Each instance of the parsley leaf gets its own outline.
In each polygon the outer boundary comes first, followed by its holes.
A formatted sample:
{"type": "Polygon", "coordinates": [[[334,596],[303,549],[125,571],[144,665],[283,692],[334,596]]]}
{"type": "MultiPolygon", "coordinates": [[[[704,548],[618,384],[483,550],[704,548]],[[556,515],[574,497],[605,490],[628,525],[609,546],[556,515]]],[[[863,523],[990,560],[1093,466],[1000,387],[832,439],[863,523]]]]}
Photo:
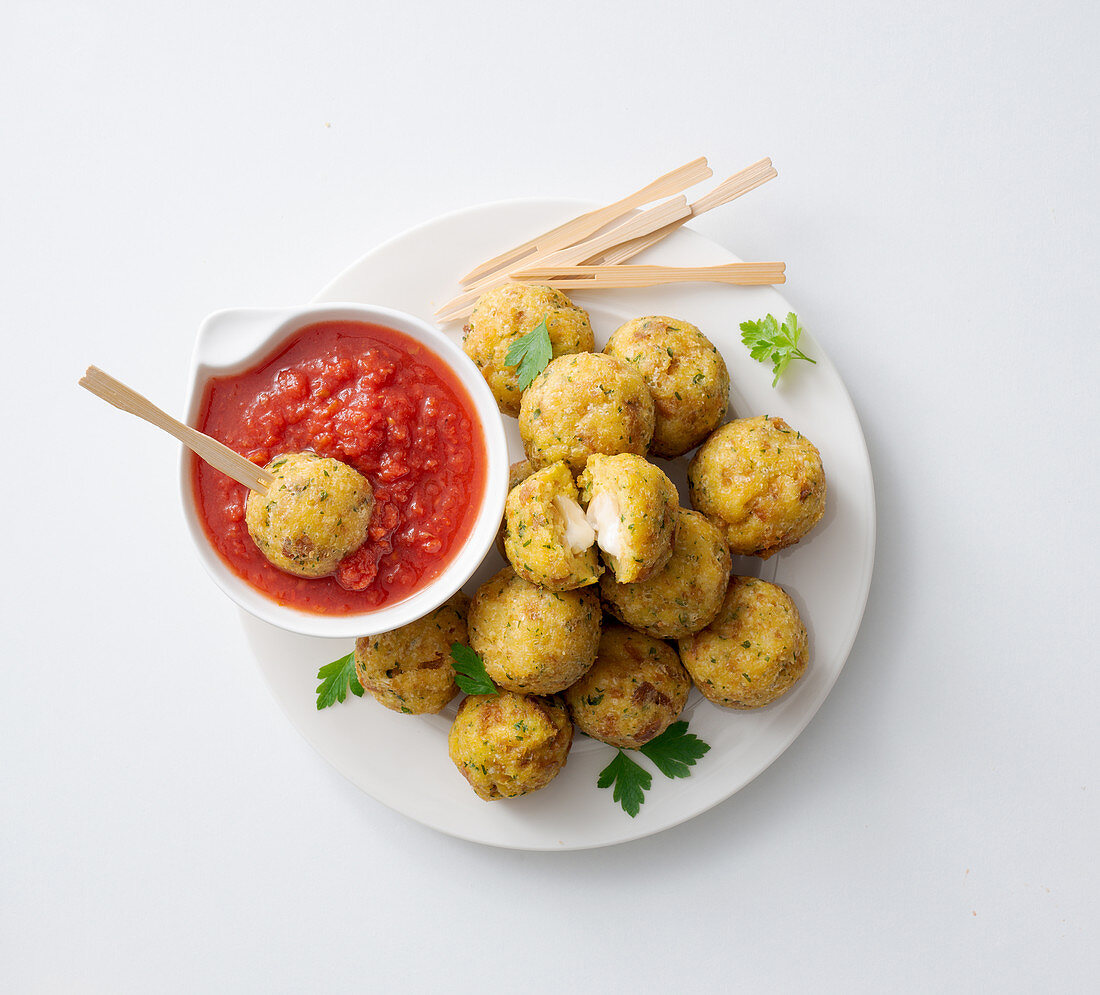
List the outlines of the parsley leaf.
{"type": "Polygon", "coordinates": [[[619,749],[610,764],[600,772],[597,784],[598,788],[607,788],[614,784],[613,800],[621,803],[622,808],[633,818],[637,815],[641,805],[644,801],[644,793],[651,787],[652,775],[627,756],[623,750],[619,749]]]}
{"type": "Polygon", "coordinates": [[[488,675],[480,656],[468,646],[456,642],[451,645],[450,655],[452,659],[456,683],[461,691],[469,695],[490,694],[498,694],[498,689],[488,675]]]}
{"type": "Polygon", "coordinates": [[[663,733],[640,747],[640,751],[654,763],[663,774],[670,778],[685,778],[691,775],[690,767],[710,749],[709,745],[693,734],[687,732],[688,726],[687,721],[678,721],[669,726],[663,733]]]}
{"type": "Polygon", "coordinates": [[[549,363],[553,355],[552,346],[545,316],[535,328],[512,343],[505,357],[505,366],[518,366],[518,385],[520,390],[526,390],[538,374],[542,372],[549,363]]]}
{"type": "Polygon", "coordinates": [[[318,711],[336,703],[345,701],[348,690],[358,697],[362,697],[365,691],[357,677],[355,665],[355,655],[354,651],[345,656],[321,667],[316,676],[323,682],[316,688],[318,711]]]}
{"type": "Polygon", "coordinates": [[[742,342],[749,350],[751,358],[759,362],[771,361],[774,375],[772,386],[776,386],[779,378],[791,361],[796,358],[812,363],[817,363],[798,348],[798,341],[803,330],[799,324],[797,316],[792,311],[782,324],[771,314],[757,321],[747,321],[740,324],[742,342]]]}
{"type": "MultiPolygon", "coordinates": [[[[638,751],[652,761],[665,776],[671,778],[682,778],[690,776],[692,766],[710,749],[709,745],[687,731],[687,721],[679,721],[672,724],[661,734],[640,747],[638,751]]],[[[598,788],[606,788],[614,784],[613,800],[620,803],[622,807],[632,818],[636,816],[652,783],[652,775],[628,756],[624,749],[619,749],[610,764],[599,773],[597,784],[598,788]]]]}

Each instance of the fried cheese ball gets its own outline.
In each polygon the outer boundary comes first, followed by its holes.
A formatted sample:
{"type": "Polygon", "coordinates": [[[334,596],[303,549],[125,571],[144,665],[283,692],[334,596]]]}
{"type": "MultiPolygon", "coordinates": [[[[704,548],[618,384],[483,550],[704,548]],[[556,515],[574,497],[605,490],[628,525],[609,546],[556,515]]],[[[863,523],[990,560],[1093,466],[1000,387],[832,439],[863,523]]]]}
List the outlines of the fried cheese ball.
{"type": "Polygon", "coordinates": [[[467,696],[461,704],[448,736],[449,756],[478,796],[486,801],[519,796],[545,787],[565,766],[573,735],[573,727],[566,708],[560,699],[521,695],[507,691],[494,695],[467,696]]]}
{"type": "Polygon", "coordinates": [[[660,639],[679,639],[705,628],[713,620],[721,605],[731,573],[731,557],[725,542],[717,528],[699,513],[680,508],[672,555],[665,567],[647,580],[630,584],[617,584],[611,574],[604,574],[600,583],[600,593],[609,612],[629,626],[660,639]]]}
{"type": "Polygon", "coordinates": [[[675,650],[666,643],[622,625],[609,625],[602,630],[596,663],[581,679],[566,690],[563,695],[577,728],[594,738],[617,747],[635,749],[662,733],[683,711],[692,683],[675,650]]]}
{"type": "Polygon", "coordinates": [[[394,711],[413,714],[438,713],[458,692],[449,651],[454,642],[467,644],[466,616],[470,600],[460,591],[436,610],[422,618],[392,631],[369,637],[357,638],[355,650],[355,667],[359,682],[379,703],[394,711]]]}
{"type": "Polygon", "coordinates": [[[822,518],[826,497],[826,481],[819,452],[811,442],[778,417],[763,416],[734,420],[716,430],[697,451],[689,466],[688,477],[691,506],[706,515],[720,529],[734,554],[759,556],[766,559],[779,550],[799,541],[822,518]]]}
{"type": "Polygon", "coordinates": [[[247,530],[261,552],[275,566],[288,573],[308,579],[333,575],[339,562],[362,545],[367,536],[374,501],[372,488],[365,478],[345,463],[308,452],[278,455],[264,467],[275,479],[266,494],[250,491],[246,499],[245,519],[247,530]]]}
{"type": "Polygon", "coordinates": [[[516,574],[511,567],[505,567],[477,590],[468,615],[469,645],[480,655],[489,676],[499,687],[526,694],[549,694],[561,691],[577,680],[594,662],[598,646],[601,620],[599,599],[593,587],[563,592],[554,592],[531,583],[516,574]]]}
{"type": "Polygon", "coordinates": [[[554,591],[567,591],[596,583],[603,570],[594,541],[595,535],[578,502],[578,490],[568,466],[559,461],[534,473],[509,492],[505,512],[505,554],[517,574],[528,581],[554,591]]]}
{"type": "Polygon", "coordinates": [[[593,331],[587,313],[559,291],[545,286],[508,284],[481,295],[464,329],[464,350],[482,372],[494,395],[502,413],[518,416],[522,391],[519,386],[517,365],[506,365],[507,353],[515,341],[533,330],[545,319],[554,357],[574,353],[591,351],[594,347],[593,331]]]}
{"type": "Polygon", "coordinates": [[[644,378],[654,399],[656,419],[650,450],[656,455],[669,458],[679,456],[698,446],[721,422],[727,410],[730,382],[725,362],[714,345],[692,323],[665,316],[646,316],[626,322],[613,333],[603,352],[636,369],[644,378]]]}
{"type": "Polygon", "coordinates": [[[808,662],[808,637],[796,607],[790,597],[779,586],[751,577],[733,577],[717,617],[707,628],[679,641],[681,657],[695,684],[709,700],[721,706],[738,709],[754,709],[768,704],[786,693],[803,674],[808,662]]]}
{"type": "MultiPolygon", "coordinates": [[[[509,478],[508,487],[509,493],[527,478],[538,468],[527,459],[511,463],[509,470],[509,478]]],[[[504,544],[506,525],[506,517],[502,517],[496,541],[497,548],[503,558],[508,559],[504,544]]]]}
{"type": "Polygon", "coordinates": [[[591,454],[610,455],[626,452],[645,455],[652,437],[655,417],[652,397],[641,375],[611,357],[596,353],[580,353],[553,359],[524,393],[520,406],[519,427],[527,457],[541,467],[563,459],[578,474],[591,454]]]}
{"type": "Polygon", "coordinates": [[[679,500],[675,486],[659,468],[633,453],[608,456],[597,454],[590,457],[578,481],[588,523],[595,531],[598,544],[619,583],[630,583],[648,578],[663,568],[671,557],[678,518],[679,500]]]}

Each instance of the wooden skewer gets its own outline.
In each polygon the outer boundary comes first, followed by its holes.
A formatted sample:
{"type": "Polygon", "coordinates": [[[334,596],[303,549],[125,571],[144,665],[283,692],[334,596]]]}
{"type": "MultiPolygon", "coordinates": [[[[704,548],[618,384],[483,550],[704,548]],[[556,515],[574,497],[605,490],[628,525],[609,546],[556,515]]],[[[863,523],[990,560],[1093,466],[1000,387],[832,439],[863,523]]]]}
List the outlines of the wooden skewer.
{"type": "Polygon", "coordinates": [[[660,241],[692,219],[714,208],[734,200],[778,175],[769,158],[765,158],[729,177],[711,191],[692,204],[690,215],[672,222],[666,227],[624,243],[606,253],[599,261],[604,264],[611,265],[622,263],[660,241]]]}
{"type": "Polygon", "coordinates": [[[742,262],[712,266],[690,267],[673,267],[653,265],[595,265],[539,267],[517,272],[512,276],[519,282],[532,282],[562,289],[605,289],[652,286],[662,284],[688,282],[710,282],[743,285],[771,285],[785,283],[785,262],[742,262]]]}
{"type": "Polygon", "coordinates": [[[625,241],[644,236],[690,216],[690,209],[685,197],[680,196],[636,215],[607,232],[564,249],[542,256],[528,264],[519,266],[509,272],[535,267],[546,269],[556,266],[570,266],[584,263],[625,241]]]}
{"type": "MultiPolygon", "coordinates": [[[[687,215],[690,209],[684,196],[679,196],[640,213],[604,234],[559,251],[532,259],[528,265],[542,267],[549,265],[567,265],[581,263],[623,242],[649,233],[687,215]]],[[[508,283],[512,276],[507,274],[488,278],[445,304],[434,313],[439,321],[449,321],[464,317],[471,312],[479,297],[488,290],[508,283]]]]}
{"type": "Polygon", "coordinates": [[[461,278],[460,285],[469,288],[497,271],[531,256],[545,254],[570,245],[588,238],[605,226],[625,216],[635,209],[659,199],[677,194],[713,174],[705,157],[700,157],[658,178],[630,195],[596,210],[590,211],[503,253],[479,265],[461,278]]]}
{"type": "Polygon", "coordinates": [[[272,475],[217,440],[194,429],[169,415],[132,389],[95,366],[89,366],[78,384],[121,410],[139,417],[170,434],[210,465],[252,490],[265,494],[273,482],[272,475]]]}

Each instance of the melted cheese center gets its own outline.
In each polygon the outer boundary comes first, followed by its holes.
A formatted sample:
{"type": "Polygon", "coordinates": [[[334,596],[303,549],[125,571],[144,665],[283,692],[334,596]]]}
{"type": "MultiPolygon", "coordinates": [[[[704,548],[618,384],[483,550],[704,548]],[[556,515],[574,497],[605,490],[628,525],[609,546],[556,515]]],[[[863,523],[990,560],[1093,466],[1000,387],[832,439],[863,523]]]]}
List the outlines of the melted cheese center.
{"type": "Polygon", "coordinates": [[[563,495],[557,495],[554,499],[555,505],[561,513],[565,523],[565,542],[574,554],[582,552],[591,547],[596,540],[596,535],[580,506],[577,502],[563,495]]]}
{"type": "Polygon", "coordinates": [[[610,557],[617,558],[622,555],[623,539],[619,505],[615,497],[607,491],[600,491],[590,503],[586,515],[587,522],[595,534],[600,549],[610,557]]]}

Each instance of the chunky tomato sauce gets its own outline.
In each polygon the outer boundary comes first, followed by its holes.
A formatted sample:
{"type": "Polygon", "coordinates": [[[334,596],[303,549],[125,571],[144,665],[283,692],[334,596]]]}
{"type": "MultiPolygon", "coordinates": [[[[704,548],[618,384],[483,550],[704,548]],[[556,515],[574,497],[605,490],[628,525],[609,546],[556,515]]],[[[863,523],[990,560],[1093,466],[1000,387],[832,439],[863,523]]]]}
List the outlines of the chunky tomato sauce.
{"type": "Polygon", "coordinates": [[[471,399],[452,371],[431,351],[397,330],[357,321],[324,321],[303,328],[271,356],[242,375],[212,378],[205,388],[197,426],[261,466],[280,453],[308,450],[346,462],[366,477],[374,489],[375,502],[367,542],[341,562],[334,578],[308,579],[292,576],[269,564],[252,541],[243,519],[248,489],[195,458],[195,497],[207,534],[220,555],[239,576],[280,603],[315,613],[334,615],[368,611],[408,596],[439,574],[470,534],[485,486],[486,442],[471,399]]]}

